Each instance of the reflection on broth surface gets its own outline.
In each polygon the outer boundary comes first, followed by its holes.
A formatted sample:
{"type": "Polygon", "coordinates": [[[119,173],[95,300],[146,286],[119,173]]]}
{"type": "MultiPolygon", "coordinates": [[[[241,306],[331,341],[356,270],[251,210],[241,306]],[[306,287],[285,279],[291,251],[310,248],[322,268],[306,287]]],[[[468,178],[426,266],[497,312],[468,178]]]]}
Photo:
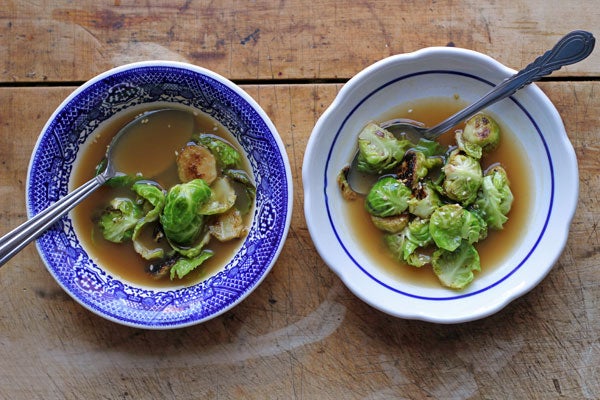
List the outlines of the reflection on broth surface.
{"type": "MultiPolygon", "coordinates": [[[[235,148],[242,157],[239,169],[251,174],[248,161],[236,140],[225,128],[211,117],[194,109],[169,103],[146,105],[127,110],[112,117],[98,128],[81,150],[70,183],[72,187],[77,187],[92,178],[97,166],[103,158],[106,147],[116,132],[142,112],[166,107],[189,110],[194,113],[194,126],[187,126],[178,122],[156,118],[150,120],[143,128],[145,141],[144,149],[140,150],[141,144],[134,141],[119,143],[119,152],[127,154],[125,166],[129,174],[138,173],[145,178],[157,183],[166,190],[181,182],[178,176],[177,166],[175,162],[176,154],[191,141],[193,133],[207,133],[224,140],[235,148]]],[[[119,196],[133,196],[129,187],[117,188],[105,185],[76,207],[72,212],[73,223],[82,244],[94,260],[112,273],[132,283],[154,287],[185,286],[193,284],[215,274],[228,262],[242,244],[243,238],[221,242],[213,237],[204,249],[212,251],[214,255],[193,271],[181,279],[170,280],[168,275],[159,280],[147,272],[149,265],[158,262],[144,260],[134,249],[130,241],[126,243],[114,243],[105,239],[97,223],[100,214],[105,210],[112,199],[119,196]]],[[[151,242],[156,232],[155,228],[143,231],[139,238],[142,243],[151,242]]],[[[248,204],[249,211],[243,214],[243,222],[246,227],[250,224],[253,212],[253,204],[248,204]]],[[[164,239],[159,247],[170,248],[164,239]]]]}
{"type": "MultiPolygon", "coordinates": [[[[514,199],[507,221],[502,230],[489,230],[487,238],[475,244],[481,260],[481,272],[475,272],[475,279],[483,276],[501,265],[511,251],[516,245],[526,226],[531,207],[531,194],[528,174],[522,172],[530,169],[524,153],[517,143],[510,138],[514,135],[503,123],[501,119],[496,118],[503,134],[499,147],[489,154],[484,156],[481,163],[484,170],[492,164],[499,163],[506,169],[514,199]]],[[[440,283],[429,264],[419,268],[406,265],[394,259],[384,242],[382,232],[373,225],[369,214],[365,209],[363,198],[352,201],[343,201],[349,215],[350,226],[356,240],[377,266],[400,281],[427,287],[439,287],[440,283]]],[[[422,122],[427,126],[433,126],[462,108],[466,105],[458,98],[433,98],[404,104],[378,117],[379,122],[395,118],[407,118],[422,122]]],[[[460,125],[439,138],[438,142],[446,146],[454,142],[454,131],[464,126],[460,125]]]]}

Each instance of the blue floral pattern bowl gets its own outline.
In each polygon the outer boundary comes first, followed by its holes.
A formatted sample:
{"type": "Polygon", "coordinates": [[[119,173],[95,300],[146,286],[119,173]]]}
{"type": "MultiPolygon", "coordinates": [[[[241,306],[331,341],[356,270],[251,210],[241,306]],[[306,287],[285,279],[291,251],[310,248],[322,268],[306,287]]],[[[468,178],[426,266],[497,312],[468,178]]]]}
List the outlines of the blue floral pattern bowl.
{"type": "Polygon", "coordinates": [[[169,102],[195,107],[216,119],[234,135],[246,153],[251,166],[257,188],[255,212],[249,232],[238,252],[217,274],[190,287],[166,289],[140,287],[124,281],[93,261],[79,241],[70,218],[66,216],[37,240],[37,248],[50,273],[68,294],[89,310],[112,321],[130,326],[152,329],[164,329],[182,327],[206,321],[228,310],[240,302],[259,285],[274,265],[288,233],[292,209],[292,185],[289,161],[278,132],[264,111],[247,93],[230,81],[211,71],[189,64],[161,61],[150,61],[122,66],[103,73],[81,86],[64,101],[49,119],[38,139],[29,166],[26,197],[29,217],[35,215],[67,193],[74,162],[82,145],[101,123],[117,113],[131,107],[146,103],[169,102]]]}

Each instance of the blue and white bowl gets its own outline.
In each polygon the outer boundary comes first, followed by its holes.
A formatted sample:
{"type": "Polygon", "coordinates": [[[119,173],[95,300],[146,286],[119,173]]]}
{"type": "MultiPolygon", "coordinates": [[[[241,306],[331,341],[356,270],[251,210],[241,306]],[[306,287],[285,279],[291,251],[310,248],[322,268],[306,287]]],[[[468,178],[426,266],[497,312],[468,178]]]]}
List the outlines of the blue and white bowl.
{"type": "Polygon", "coordinates": [[[120,111],[145,103],[168,102],[192,106],[212,116],[234,135],[244,150],[249,161],[257,186],[256,207],[249,233],[234,258],[215,275],[191,287],[164,289],[142,287],[123,281],[92,260],[78,238],[69,217],[64,218],[37,240],[38,251],[48,270],[65,291],[82,305],[98,315],[124,325],[152,329],[162,329],[182,327],[206,321],[232,308],[252,292],[262,281],[276,262],[288,232],[292,209],[292,183],[289,161],[280,137],[275,127],[261,107],[243,90],[230,81],[211,71],[189,64],[161,61],[150,61],[121,66],[97,76],[74,91],[57,109],[44,127],[35,147],[29,166],[26,197],[29,217],[38,213],[67,193],[74,163],[82,145],[101,123],[120,111]]]}
{"type": "Polygon", "coordinates": [[[435,97],[451,98],[457,94],[467,105],[479,99],[495,85],[516,72],[488,56],[469,50],[445,47],[435,47],[387,58],[370,66],[353,77],[341,90],[331,105],[319,119],[310,137],[303,162],[304,209],[309,231],[319,253],[328,265],[357,296],[377,309],[398,317],[442,323],[456,323],[478,319],[496,312],[537,285],[552,268],[565,246],[578,198],[578,170],[576,157],[558,112],[550,101],[536,85],[529,85],[510,97],[486,109],[516,135],[512,138],[525,153],[529,166],[522,173],[531,175],[531,212],[527,215],[521,238],[499,266],[481,277],[476,277],[470,286],[459,292],[439,287],[424,287],[400,280],[376,265],[353,234],[336,180],[338,172],[350,162],[355,153],[358,132],[368,121],[376,120],[384,113],[403,103],[435,97]]]}

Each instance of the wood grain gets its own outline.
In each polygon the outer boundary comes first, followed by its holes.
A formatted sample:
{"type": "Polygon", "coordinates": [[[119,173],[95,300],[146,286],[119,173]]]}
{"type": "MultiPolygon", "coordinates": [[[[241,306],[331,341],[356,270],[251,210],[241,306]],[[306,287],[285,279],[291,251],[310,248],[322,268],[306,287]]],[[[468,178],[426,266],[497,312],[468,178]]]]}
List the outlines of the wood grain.
{"type": "Polygon", "coordinates": [[[567,245],[551,272],[537,287],[496,314],[483,320],[457,325],[439,325],[390,317],[359,301],[327,267],[317,253],[308,232],[303,212],[302,161],[313,126],[346,81],[365,67],[385,57],[430,46],[459,46],[486,53],[512,68],[522,68],[572,29],[598,31],[600,12],[596,0],[574,2],[530,0],[500,1],[462,0],[357,1],[189,0],[37,1],[6,1],[0,8],[0,236],[26,219],[25,190],[29,159],[41,129],[56,107],[78,84],[107,69],[130,62],[154,59],[185,61],[208,68],[238,82],[259,102],[278,128],[290,160],[294,187],[294,212],[288,238],[276,265],[261,285],[237,307],[204,324],[172,331],[148,331],[116,325],[86,310],[65,293],[46,270],[32,244],[0,269],[0,399],[138,399],[153,398],[260,399],[600,399],[600,201],[600,118],[600,54],[597,50],[586,61],[560,70],[540,84],[560,112],[580,165],[580,198],[567,245]]]}
{"type": "MultiPolygon", "coordinates": [[[[244,86],[271,116],[283,140],[290,159],[295,188],[294,215],[288,239],[276,265],[261,286],[236,308],[202,325],[173,331],[146,331],[116,325],[90,313],[67,296],[47,272],[31,244],[0,270],[4,290],[0,300],[0,398],[111,398],[308,399],[383,399],[598,398],[600,394],[600,282],[597,223],[599,208],[596,194],[600,191],[598,141],[600,101],[596,95],[600,87],[597,82],[550,82],[540,85],[559,109],[578,157],[581,175],[580,202],[565,250],[552,271],[539,286],[497,314],[480,321],[456,325],[440,325],[397,319],[375,310],[352,295],[319,258],[309,237],[303,215],[301,172],[304,149],[315,121],[331,102],[341,86],[336,84],[268,85],[244,86]]],[[[38,134],[55,107],[72,91],[71,87],[0,88],[0,187],[1,233],[22,219],[25,178],[28,160],[38,134]]]]}
{"type": "MultiPolygon", "coordinates": [[[[449,45],[468,48],[488,54],[510,67],[520,69],[549,48],[563,35],[574,29],[596,30],[600,14],[596,0],[581,0],[576,4],[559,0],[498,2],[477,0],[443,1],[419,0],[397,2],[384,0],[366,1],[312,0],[290,1],[259,0],[250,2],[231,0],[214,1],[204,0],[153,1],[149,3],[130,1],[99,2],[90,0],[75,2],[42,0],[34,2],[8,1],[0,10],[0,82],[80,82],[116,65],[150,59],[165,59],[189,62],[206,67],[235,80],[347,79],[368,65],[390,55],[413,51],[424,47],[449,45]]],[[[600,69],[600,53],[595,53],[589,60],[557,72],[553,76],[597,76],[600,69]]]]}

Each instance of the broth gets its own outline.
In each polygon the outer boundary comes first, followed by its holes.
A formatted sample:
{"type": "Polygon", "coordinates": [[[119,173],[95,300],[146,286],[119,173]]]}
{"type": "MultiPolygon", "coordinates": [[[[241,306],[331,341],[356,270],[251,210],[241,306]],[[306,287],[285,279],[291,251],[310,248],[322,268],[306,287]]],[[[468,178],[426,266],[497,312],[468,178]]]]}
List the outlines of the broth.
{"type": "MultiPolygon", "coordinates": [[[[130,154],[135,163],[127,163],[145,176],[159,183],[163,188],[167,189],[180,182],[177,173],[174,152],[182,148],[191,138],[192,133],[203,132],[219,136],[234,146],[242,156],[244,170],[251,173],[248,162],[236,139],[219,123],[211,117],[199,111],[183,106],[156,103],[129,109],[118,114],[101,124],[84,145],[76,162],[70,184],[72,190],[91,179],[94,175],[96,167],[103,158],[107,146],[117,131],[141,113],[155,109],[165,108],[190,110],[195,115],[193,127],[186,127],[180,124],[155,119],[145,127],[148,142],[157,143],[161,153],[173,154],[172,161],[166,169],[151,176],[146,175],[145,171],[152,171],[156,165],[156,153],[128,148],[123,150],[130,154]]],[[[168,277],[157,280],[145,270],[150,262],[140,256],[129,242],[119,244],[105,240],[94,218],[113,198],[126,192],[131,193],[128,189],[112,188],[104,185],[71,211],[71,215],[75,230],[82,244],[92,259],[115,275],[132,283],[153,287],[188,286],[214,275],[229,261],[242,244],[243,239],[236,239],[226,242],[220,242],[213,238],[205,248],[214,251],[214,255],[185,277],[171,281],[168,277]]],[[[244,217],[244,222],[247,227],[253,213],[251,209],[244,217]]],[[[118,143],[126,147],[128,143],[118,143]]]]}
{"type": "MultiPolygon", "coordinates": [[[[501,265],[507,255],[516,244],[525,228],[531,205],[531,188],[528,181],[529,177],[524,171],[530,170],[524,152],[512,138],[514,135],[500,120],[495,118],[501,129],[501,142],[496,150],[483,158],[481,163],[484,170],[491,164],[498,162],[502,164],[509,178],[514,199],[507,221],[501,231],[489,230],[487,238],[475,244],[480,256],[481,272],[475,272],[475,279],[483,276],[501,265]]],[[[354,201],[345,201],[351,228],[355,237],[376,264],[396,279],[423,286],[440,287],[440,282],[429,264],[420,268],[407,265],[393,258],[383,241],[383,234],[371,222],[370,217],[364,207],[364,201],[360,198],[354,201]]],[[[382,121],[394,118],[408,118],[425,123],[426,126],[433,126],[466,106],[459,98],[432,98],[404,104],[382,115],[378,120],[382,121]]],[[[437,141],[446,146],[454,142],[454,130],[463,127],[463,123],[440,137],[437,141]]]]}

